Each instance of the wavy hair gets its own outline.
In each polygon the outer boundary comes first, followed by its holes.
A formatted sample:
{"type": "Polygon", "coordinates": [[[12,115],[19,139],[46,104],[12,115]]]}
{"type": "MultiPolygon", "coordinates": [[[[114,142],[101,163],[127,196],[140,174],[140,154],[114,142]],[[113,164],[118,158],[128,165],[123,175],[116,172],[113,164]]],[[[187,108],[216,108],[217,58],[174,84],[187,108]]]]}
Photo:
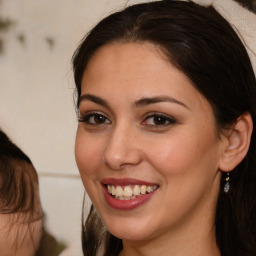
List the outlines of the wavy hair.
{"type": "MultiPolygon", "coordinates": [[[[115,42],[149,42],[159,46],[171,64],[183,72],[192,82],[194,86],[208,101],[212,107],[219,132],[235,123],[238,117],[247,111],[251,114],[254,126],[256,126],[256,84],[255,77],[249,57],[243,44],[230,24],[211,6],[207,7],[201,6],[189,1],[164,0],[131,6],[121,11],[110,15],[98,23],[81,42],[73,57],[73,66],[77,100],[81,94],[81,82],[83,74],[89,60],[100,47],[115,42]]],[[[216,212],[215,224],[216,230],[216,239],[222,255],[227,256],[251,256],[256,255],[256,142],[255,131],[253,131],[249,151],[244,159],[230,174],[232,189],[227,193],[223,193],[224,179],[221,180],[216,212]]],[[[110,234],[104,227],[92,206],[91,210],[86,221],[83,221],[82,241],[84,254],[88,256],[96,255],[101,250],[105,256],[118,255],[122,248],[122,241],[110,234]]]]}

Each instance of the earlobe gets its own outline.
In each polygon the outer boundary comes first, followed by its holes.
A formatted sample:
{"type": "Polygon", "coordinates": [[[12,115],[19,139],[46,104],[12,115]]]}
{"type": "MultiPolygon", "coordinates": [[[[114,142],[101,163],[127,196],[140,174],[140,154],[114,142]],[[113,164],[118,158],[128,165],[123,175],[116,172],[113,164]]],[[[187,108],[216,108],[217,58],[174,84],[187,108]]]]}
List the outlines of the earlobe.
{"type": "Polygon", "coordinates": [[[219,164],[219,169],[223,171],[230,171],[232,170],[243,160],[247,153],[250,145],[251,136],[253,128],[253,124],[252,119],[250,113],[246,112],[238,118],[235,124],[231,129],[226,137],[226,138],[228,142],[226,145],[224,150],[221,156],[219,164]]]}

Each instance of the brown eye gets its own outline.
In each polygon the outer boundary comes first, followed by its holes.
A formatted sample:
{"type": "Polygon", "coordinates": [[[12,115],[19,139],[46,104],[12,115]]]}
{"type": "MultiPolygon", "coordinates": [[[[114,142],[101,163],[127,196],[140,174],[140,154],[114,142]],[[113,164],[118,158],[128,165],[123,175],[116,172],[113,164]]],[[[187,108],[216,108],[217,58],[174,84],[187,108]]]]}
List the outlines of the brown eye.
{"type": "Polygon", "coordinates": [[[157,114],[153,114],[155,115],[148,116],[143,122],[143,124],[145,124],[151,126],[166,126],[171,124],[175,124],[177,122],[172,118],[170,117],[157,114]]]}
{"type": "Polygon", "coordinates": [[[153,116],[153,121],[154,125],[164,125],[169,121],[165,118],[160,116],[155,116],[154,118],[153,116]]]}
{"type": "Polygon", "coordinates": [[[110,123],[110,121],[106,116],[99,114],[92,114],[94,113],[90,114],[80,117],[79,120],[80,122],[84,122],[84,123],[93,125],[108,124],[110,123]]]}
{"type": "Polygon", "coordinates": [[[89,119],[93,122],[91,123],[100,124],[105,123],[107,119],[105,116],[99,115],[95,115],[93,116],[89,119]]]}

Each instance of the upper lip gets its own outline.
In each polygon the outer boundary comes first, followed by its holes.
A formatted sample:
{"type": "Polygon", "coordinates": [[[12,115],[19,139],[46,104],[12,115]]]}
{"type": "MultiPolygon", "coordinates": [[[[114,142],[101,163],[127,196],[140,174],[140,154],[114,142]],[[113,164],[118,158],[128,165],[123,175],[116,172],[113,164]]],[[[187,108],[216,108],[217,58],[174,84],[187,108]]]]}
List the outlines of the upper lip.
{"type": "Polygon", "coordinates": [[[158,184],[150,182],[149,182],[136,179],[132,178],[115,178],[109,177],[111,178],[105,178],[101,180],[101,183],[104,185],[111,185],[120,186],[137,185],[142,185],[153,186],[158,184]]]}

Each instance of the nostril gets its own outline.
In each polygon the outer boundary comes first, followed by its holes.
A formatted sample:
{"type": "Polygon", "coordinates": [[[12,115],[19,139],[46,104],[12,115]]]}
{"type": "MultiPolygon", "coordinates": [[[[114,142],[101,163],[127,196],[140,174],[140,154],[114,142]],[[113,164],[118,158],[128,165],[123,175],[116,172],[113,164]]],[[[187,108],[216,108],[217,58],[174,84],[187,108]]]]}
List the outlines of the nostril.
{"type": "Polygon", "coordinates": [[[103,160],[106,165],[111,169],[115,170],[119,170],[130,165],[136,165],[140,163],[142,159],[142,158],[139,151],[135,149],[131,150],[121,151],[118,153],[109,151],[104,153],[103,160]]]}

